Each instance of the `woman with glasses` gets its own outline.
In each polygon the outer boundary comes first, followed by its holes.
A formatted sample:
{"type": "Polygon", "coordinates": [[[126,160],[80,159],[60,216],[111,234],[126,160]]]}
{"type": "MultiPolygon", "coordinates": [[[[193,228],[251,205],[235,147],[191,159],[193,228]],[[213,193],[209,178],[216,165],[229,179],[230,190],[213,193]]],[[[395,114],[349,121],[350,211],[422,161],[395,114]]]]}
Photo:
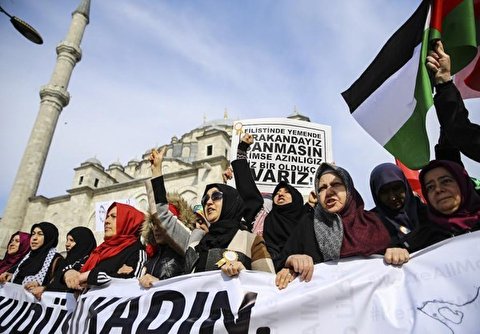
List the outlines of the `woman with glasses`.
{"type": "Polygon", "coordinates": [[[158,218],[165,232],[176,246],[183,247],[186,262],[185,273],[207,271],[220,269],[229,276],[234,276],[244,269],[260,270],[274,273],[273,263],[266,248],[262,237],[241,229],[241,221],[244,214],[244,206],[243,201],[236,189],[221,183],[216,183],[207,185],[201,201],[205,217],[210,225],[208,233],[198,227],[190,233],[179,220],[168,211],[168,205],[162,172],[163,159],[166,149],[164,148],[159,152],[153,149],[150,158],[152,165],[152,186],[157,209],[158,218]]]}

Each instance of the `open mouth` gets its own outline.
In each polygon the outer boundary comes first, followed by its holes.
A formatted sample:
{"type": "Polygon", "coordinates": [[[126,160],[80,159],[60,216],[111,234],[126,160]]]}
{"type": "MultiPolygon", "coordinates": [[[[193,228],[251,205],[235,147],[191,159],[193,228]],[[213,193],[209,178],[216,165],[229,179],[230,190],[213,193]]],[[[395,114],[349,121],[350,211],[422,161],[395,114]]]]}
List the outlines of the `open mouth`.
{"type": "Polygon", "coordinates": [[[334,198],[330,198],[326,200],[325,203],[328,206],[334,206],[337,202],[338,201],[334,198]]]}

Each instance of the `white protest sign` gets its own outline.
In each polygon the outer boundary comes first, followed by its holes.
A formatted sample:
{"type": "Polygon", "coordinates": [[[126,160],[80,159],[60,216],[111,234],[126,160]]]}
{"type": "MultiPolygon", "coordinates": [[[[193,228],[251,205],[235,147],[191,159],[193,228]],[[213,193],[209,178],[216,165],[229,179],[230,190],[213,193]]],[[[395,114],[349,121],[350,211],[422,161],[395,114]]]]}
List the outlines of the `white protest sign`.
{"type": "Polygon", "coordinates": [[[319,165],[323,162],[329,162],[333,161],[331,126],[284,118],[266,118],[264,119],[255,119],[241,120],[234,122],[232,135],[231,160],[236,159],[237,147],[243,133],[247,132],[253,135],[254,143],[247,152],[248,158],[255,182],[261,192],[272,192],[279,181],[286,181],[305,195],[314,189],[313,181],[314,175],[319,165]]]}
{"type": "Polygon", "coordinates": [[[96,231],[99,232],[103,232],[104,230],[104,223],[108,209],[113,202],[119,202],[117,203],[127,204],[135,207],[137,203],[136,204],[136,200],[133,198],[128,198],[130,199],[123,199],[108,201],[100,202],[96,202],[95,205],[95,211],[96,231]]]}

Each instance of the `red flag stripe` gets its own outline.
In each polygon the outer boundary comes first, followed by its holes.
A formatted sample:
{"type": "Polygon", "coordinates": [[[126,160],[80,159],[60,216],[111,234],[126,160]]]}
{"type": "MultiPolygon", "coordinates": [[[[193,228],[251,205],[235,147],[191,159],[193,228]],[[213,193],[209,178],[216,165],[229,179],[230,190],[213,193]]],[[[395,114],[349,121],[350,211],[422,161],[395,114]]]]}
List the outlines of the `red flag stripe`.
{"type": "Polygon", "coordinates": [[[477,61],[474,68],[470,74],[466,77],[464,81],[467,86],[472,89],[478,91],[480,91],[480,59],[477,53],[477,61]]]}
{"type": "Polygon", "coordinates": [[[419,178],[419,171],[410,169],[402,163],[399,159],[395,158],[395,162],[397,166],[401,169],[412,189],[419,197],[424,203],[425,201],[422,192],[420,183],[419,178]]]}
{"type": "Polygon", "coordinates": [[[442,24],[445,18],[454,8],[460,4],[464,0],[434,0],[432,7],[432,14],[431,18],[430,27],[439,31],[442,32],[442,24]]]}

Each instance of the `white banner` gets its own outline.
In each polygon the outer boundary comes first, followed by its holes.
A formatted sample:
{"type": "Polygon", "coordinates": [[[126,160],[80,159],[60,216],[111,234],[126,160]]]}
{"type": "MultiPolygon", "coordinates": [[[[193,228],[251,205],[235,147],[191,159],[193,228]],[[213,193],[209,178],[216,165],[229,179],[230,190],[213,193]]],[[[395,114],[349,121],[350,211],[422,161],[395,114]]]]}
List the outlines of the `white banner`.
{"type": "MultiPolygon", "coordinates": [[[[113,280],[108,287],[95,288],[80,296],[78,305],[70,320],[70,333],[301,333],[446,333],[479,333],[480,325],[480,231],[454,238],[417,253],[402,267],[386,266],[381,258],[356,258],[316,265],[313,280],[307,284],[296,280],[285,290],[279,291],[274,285],[274,275],[260,272],[244,271],[236,278],[229,278],[217,271],[183,276],[159,282],[153,288],[146,290],[140,288],[136,280],[113,280]]],[[[25,324],[32,324],[32,333],[42,328],[48,333],[48,328],[57,322],[56,332],[62,332],[63,320],[53,321],[61,316],[60,311],[42,302],[34,322],[24,315],[26,310],[37,309],[32,297],[25,303],[23,297],[9,295],[7,284],[0,292],[0,331],[5,332],[27,328],[25,324]]]]}
{"type": "Polygon", "coordinates": [[[69,321],[73,311],[77,304],[73,294],[67,293],[44,292],[40,302],[36,300],[34,296],[26,291],[21,285],[7,283],[0,286],[0,333],[67,333],[69,326],[69,321]]]}
{"type": "Polygon", "coordinates": [[[284,118],[266,118],[264,119],[254,119],[235,121],[232,134],[231,159],[236,159],[237,147],[242,134],[247,132],[253,135],[254,143],[248,152],[248,157],[255,181],[260,191],[271,193],[280,180],[286,181],[299,190],[302,194],[306,195],[314,188],[313,181],[314,175],[320,163],[333,161],[331,127],[315,123],[284,118]]]}

